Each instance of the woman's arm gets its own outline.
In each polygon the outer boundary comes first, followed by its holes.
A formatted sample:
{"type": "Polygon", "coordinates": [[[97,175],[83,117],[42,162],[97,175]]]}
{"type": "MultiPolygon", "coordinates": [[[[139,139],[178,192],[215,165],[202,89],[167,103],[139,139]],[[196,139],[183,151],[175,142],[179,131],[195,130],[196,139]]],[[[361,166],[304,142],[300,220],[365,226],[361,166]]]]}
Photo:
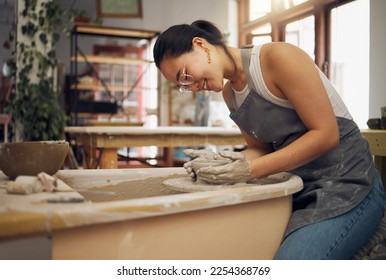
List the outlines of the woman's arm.
{"type": "Polygon", "coordinates": [[[293,169],[305,164],[335,148],[339,141],[339,132],[335,116],[327,93],[314,63],[306,53],[297,47],[284,43],[275,43],[262,46],[260,57],[262,71],[264,80],[269,90],[279,98],[288,99],[291,103],[302,121],[309,130],[304,135],[286,147],[277,151],[252,160],[250,165],[252,175],[259,177],[293,169]]]}

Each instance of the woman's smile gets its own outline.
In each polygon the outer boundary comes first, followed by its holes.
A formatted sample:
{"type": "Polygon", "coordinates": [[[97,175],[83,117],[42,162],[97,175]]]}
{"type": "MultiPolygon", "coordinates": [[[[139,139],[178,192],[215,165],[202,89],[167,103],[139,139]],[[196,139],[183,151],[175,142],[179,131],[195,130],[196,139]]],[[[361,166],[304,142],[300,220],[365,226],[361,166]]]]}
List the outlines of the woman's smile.
{"type": "Polygon", "coordinates": [[[207,79],[204,79],[203,88],[202,86],[203,90],[209,90],[207,79]]]}

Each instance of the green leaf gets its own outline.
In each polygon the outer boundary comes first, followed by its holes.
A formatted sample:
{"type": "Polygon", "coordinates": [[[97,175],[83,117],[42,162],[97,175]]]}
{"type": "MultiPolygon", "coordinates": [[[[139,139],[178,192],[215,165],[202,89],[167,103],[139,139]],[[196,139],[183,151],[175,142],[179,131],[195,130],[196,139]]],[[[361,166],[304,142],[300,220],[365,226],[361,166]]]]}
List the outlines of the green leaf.
{"type": "Polygon", "coordinates": [[[47,35],[43,33],[42,32],[39,36],[41,42],[45,45],[48,43],[47,36],[47,35]]]}

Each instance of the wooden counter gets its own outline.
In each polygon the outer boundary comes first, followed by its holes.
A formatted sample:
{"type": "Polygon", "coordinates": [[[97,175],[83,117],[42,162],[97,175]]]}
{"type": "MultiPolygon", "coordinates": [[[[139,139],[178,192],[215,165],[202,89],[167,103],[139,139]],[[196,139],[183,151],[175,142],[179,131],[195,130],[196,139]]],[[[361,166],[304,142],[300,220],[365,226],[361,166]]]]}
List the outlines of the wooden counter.
{"type": "MultiPolygon", "coordinates": [[[[103,149],[103,153],[100,161],[100,168],[117,168],[117,152],[119,148],[126,147],[149,146],[168,147],[191,146],[201,146],[210,144],[215,145],[245,145],[245,141],[238,129],[228,129],[217,127],[164,127],[150,128],[138,127],[116,126],[82,126],[78,127],[66,127],[65,132],[75,134],[78,142],[84,146],[86,156],[87,166],[92,167],[96,165],[96,149],[103,149]]],[[[371,151],[375,158],[375,162],[380,171],[384,185],[386,185],[386,130],[378,130],[364,129],[360,131],[369,142],[371,151]]]]}
{"type": "Polygon", "coordinates": [[[384,186],[386,190],[386,130],[385,130],[384,130],[363,129],[361,131],[364,136],[368,141],[369,142],[371,151],[374,156],[374,159],[377,166],[381,174],[382,180],[384,186]]]}
{"type": "Polygon", "coordinates": [[[154,146],[161,147],[201,146],[210,144],[215,145],[245,145],[245,141],[240,133],[239,129],[228,129],[220,127],[180,127],[176,126],[151,128],[119,126],[80,126],[76,127],[65,127],[65,133],[75,134],[77,142],[83,146],[85,151],[86,168],[95,168],[97,164],[96,152],[97,148],[103,151],[100,160],[100,168],[105,169],[113,168],[114,169],[118,167],[118,149],[124,147],[154,146]]]}

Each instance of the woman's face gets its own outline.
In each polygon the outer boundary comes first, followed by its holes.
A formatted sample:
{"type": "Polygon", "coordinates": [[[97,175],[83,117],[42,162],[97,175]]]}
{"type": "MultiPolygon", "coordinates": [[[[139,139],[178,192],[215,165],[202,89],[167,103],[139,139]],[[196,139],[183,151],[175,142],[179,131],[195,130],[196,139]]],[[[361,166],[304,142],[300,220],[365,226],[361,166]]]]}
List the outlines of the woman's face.
{"type": "Polygon", "coordinates": [[[203,48],[194,45],[193,51],[183,54],[176,58],[165,58],[160,65],[161,72],[167,80],[180,87],[183,86],[194,92],[197,92],[201,90],[209,90],[218,92],[222,90],[223,86],[223,82],[222,71],[216,66],[217,64],[214,58],[215,52],[215,48],[212,47],[210,52],[211,58],[211,63],[208,63],[208,55],[203,48]]]}

